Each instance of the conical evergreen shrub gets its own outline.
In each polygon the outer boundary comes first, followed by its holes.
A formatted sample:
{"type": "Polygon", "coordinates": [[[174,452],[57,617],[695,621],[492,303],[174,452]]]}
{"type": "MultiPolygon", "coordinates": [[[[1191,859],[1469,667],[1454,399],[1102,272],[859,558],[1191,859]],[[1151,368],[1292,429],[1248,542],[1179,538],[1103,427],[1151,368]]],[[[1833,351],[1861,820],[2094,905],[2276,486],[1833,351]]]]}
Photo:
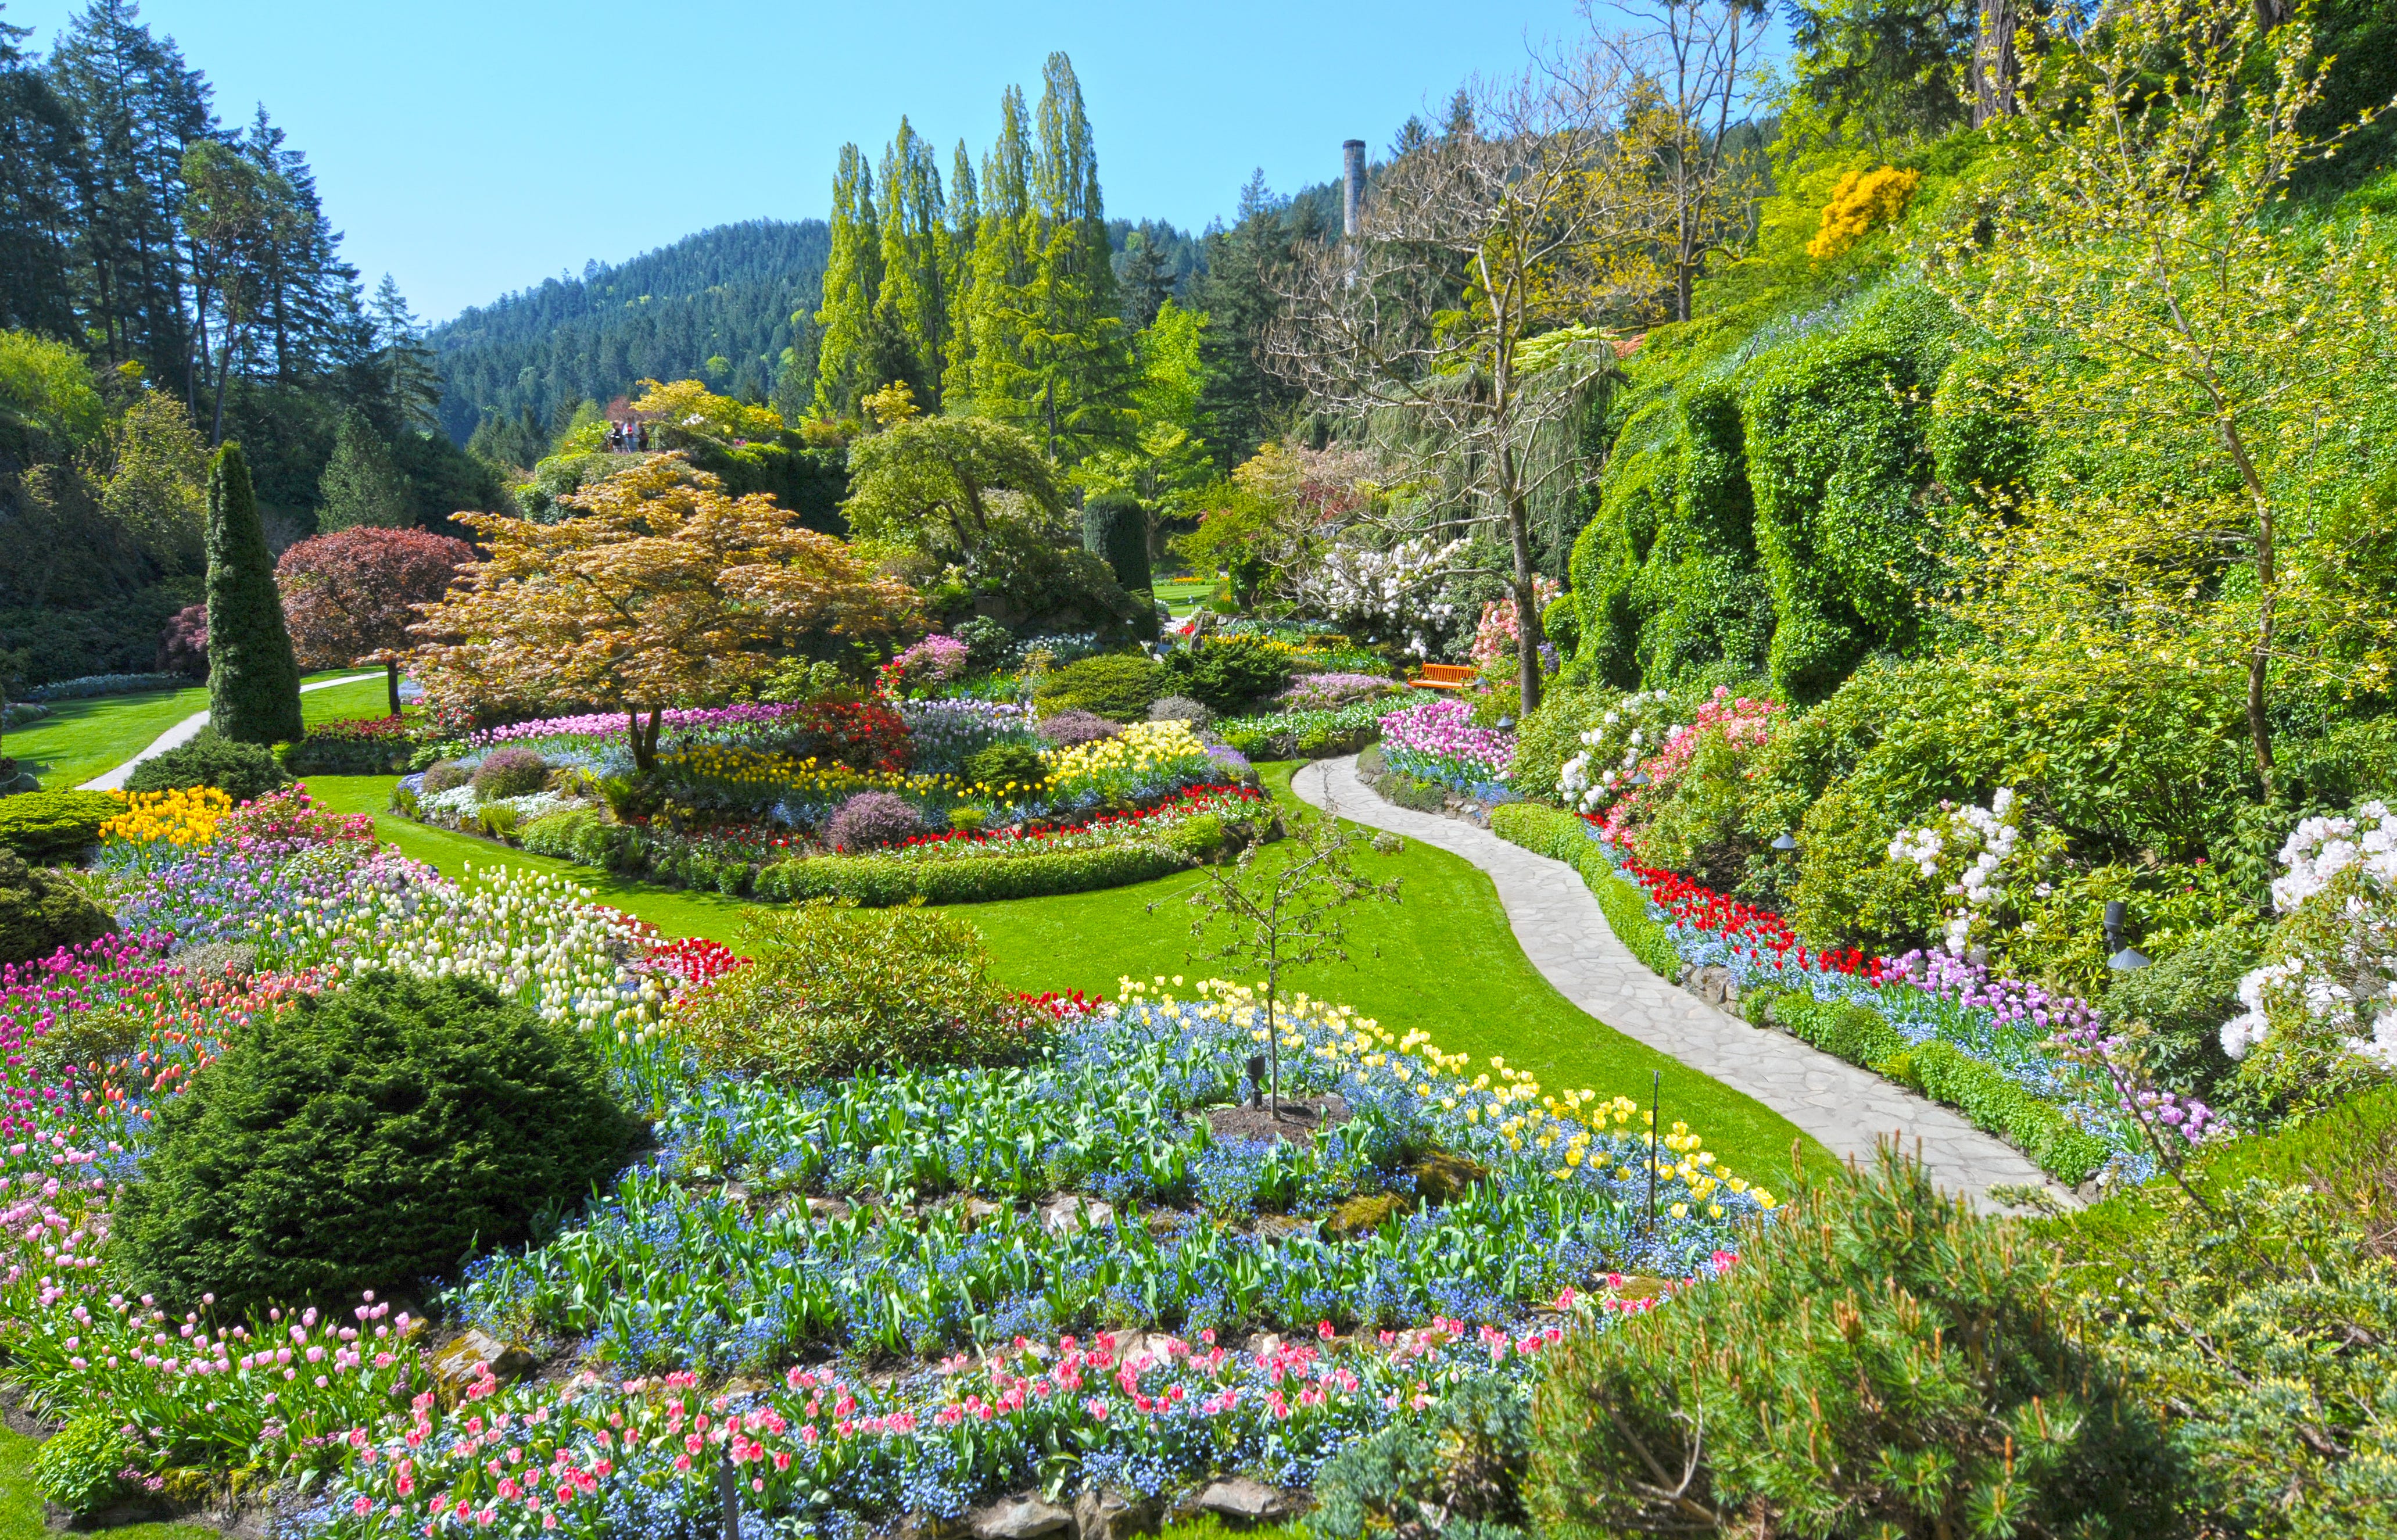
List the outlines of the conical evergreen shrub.
{"type": "Polygon", "coordinates": [[[1126,494],[1111,493],[1092,497],[1083,508],[1083,548],[1107,562],[1121,587],[1135,594],[1153,586],[1149,557],[1146,516],[1137,500],[1126,494]]]}
{"type": "Polygon", "coordinates": [[[299,693],[300,673],[285,623],[280,598],[249,474],[238,443],[228,442],[215,454],[210,466],[206,550],[211,723],[221,736],[235,741],[268,743],[300,739],[303,731],[299,693]]]}

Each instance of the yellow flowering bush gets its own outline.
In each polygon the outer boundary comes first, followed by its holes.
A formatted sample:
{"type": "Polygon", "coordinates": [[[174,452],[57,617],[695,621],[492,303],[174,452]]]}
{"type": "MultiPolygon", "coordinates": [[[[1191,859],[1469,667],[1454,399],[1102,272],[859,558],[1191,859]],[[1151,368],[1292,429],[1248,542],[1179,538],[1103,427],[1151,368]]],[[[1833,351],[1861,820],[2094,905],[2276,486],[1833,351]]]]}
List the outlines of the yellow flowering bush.
{"type": "Polygon", "coordinates": [[[99,836],[103,842],[116,840],[145,846],[161,844],[177,849],[207,844],[214,838],[218,822],[233,810],[233,800],[226,792],[208,785],[157,792],[115,793],[126,804],[125,810],[101,824],[99,836]]]}
{"type": "Polygon", "coordinates": [[[1808,247],[1808,255],[1818,260],[1834,259],[1857,245],[1872,228],[1895,219],[1904,208],[1921,181],[1921,172],[1886,167],[1851,170],[1839,181],[1823,211],[1820,229],[1808,247]]]}

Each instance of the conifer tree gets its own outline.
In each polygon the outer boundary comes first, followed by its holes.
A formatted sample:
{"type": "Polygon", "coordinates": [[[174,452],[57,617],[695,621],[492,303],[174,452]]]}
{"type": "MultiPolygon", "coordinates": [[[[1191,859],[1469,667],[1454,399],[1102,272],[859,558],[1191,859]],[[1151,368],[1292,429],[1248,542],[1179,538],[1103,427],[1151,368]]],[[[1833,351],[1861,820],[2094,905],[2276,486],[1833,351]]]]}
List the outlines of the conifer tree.
{"type": "Polygon", "coordinates": [[[295,740],[302,735],[298,669],[246,460],[237,442],[226,442],[211,460],[208,492],[207,599],[208,631],[210,720],[217,732],[229,739],[263,743],[295,740]]]}
{"type": "Polygon", "coordinates": [[[842,147],[836,175],[830,221],[830,249],[816,321],[820,328],[814,410],[823,418],[837,419],[851,413],[862,395],[882,382],[860,380],[873,344],[874,316],[882,279],[880,224],[876,212],[871,171],[856,144],[842,147]]]}
{"type": "Polygon", "coordinates": [[[402,528],[413,524],[411,499],[388,446],[363,415],[354,409],[344,413],[337,431],[335,449],[318,485],[323,501],[318,518],[319,532],[328,532],[358,526],[402,528]]]}
{"type": "Polygon", "coordinates": [[[956,147],[950,188],[949,219],[945,275],[949,309],[947,344],[943,363],[944,391],[962,388],[969,391],[972,352],[971,298],[973,278],[972,255],[981,215],[977,182],[966,144],[961,139],[956,147]]]}

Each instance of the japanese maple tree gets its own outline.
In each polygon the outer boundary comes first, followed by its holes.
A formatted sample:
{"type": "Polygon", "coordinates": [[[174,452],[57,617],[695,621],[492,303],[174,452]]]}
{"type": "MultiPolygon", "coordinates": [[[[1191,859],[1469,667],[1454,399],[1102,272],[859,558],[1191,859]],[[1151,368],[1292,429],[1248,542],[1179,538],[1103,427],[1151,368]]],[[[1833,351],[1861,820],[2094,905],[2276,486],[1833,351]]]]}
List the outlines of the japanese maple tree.
{"type": "Polygon", "coordinates": [[[397,655],[414,645],[408,629],[417,620],[417,607],[439,600],[462,566],[474,561],[474,549],[466,542],[421,529],[357,526],[297,542],[285,552],[275,569],[288,628],[303,668],[338,668],[376,660],[386,665],[391,715],[399,715],[397,655]]]}
{"type": "Polygon", "coordinates": [[[663,709],[730,701],[792,655],[825,656],[859,642],[878,643],[921,627],[914,591],[861,566],[841,541],[810,529],[763,493],[731,498],[718,478],[668,454],[642,462],[561,500],[569,516],[556,525],[496,515],[461,514],[489,553],[419,624],[419,673],[430,690],[480,702],[606,707],[625,712],[636,767],[653,768],[663,709]]]}

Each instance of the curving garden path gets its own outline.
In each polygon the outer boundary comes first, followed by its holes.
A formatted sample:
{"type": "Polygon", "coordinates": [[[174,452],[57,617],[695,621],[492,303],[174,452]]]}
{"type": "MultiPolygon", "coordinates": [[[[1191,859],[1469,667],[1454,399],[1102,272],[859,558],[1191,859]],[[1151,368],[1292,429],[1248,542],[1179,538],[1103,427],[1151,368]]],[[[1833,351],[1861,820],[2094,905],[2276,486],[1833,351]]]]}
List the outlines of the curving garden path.
{"type": "Polygon", "coordinates": [[[2039,1185],[2068,1204],[2074,1199],[2022,1153],[1946,1108],[1784,1033],[1757,1028],[1657,977],[1608,928],[1595,896],[1573,869],[1461,821],[1400,808],[1383,799],[1356,775],[1354,757],[1314,762],[1296,772],[1292,788],[1305,801],[1350,821],[1422,841],[1467,860],[1490,875],[1524,954],[1558,991],[1588,1014],[1774,1109],[1843,1159],[1870,1160],[1878,1140],[1894,1133],[1921,1157],[1939,1185],[1986,1210],[1995,1209],[1987,1193],[1995,1185],[2039,1185]]]}
{"type": "MultiPolygon", "coordinates": [[[[141,763],[190,742],[208,724],[209,713],[204,709],[176,723],[133,757],[107,771],[82,783],[77,790],[121,790],[133,769],[141,763]]],[[[381,674],[369,673],[304,683],[299,687],[302,693],[382,677],[381,674]]]]}

